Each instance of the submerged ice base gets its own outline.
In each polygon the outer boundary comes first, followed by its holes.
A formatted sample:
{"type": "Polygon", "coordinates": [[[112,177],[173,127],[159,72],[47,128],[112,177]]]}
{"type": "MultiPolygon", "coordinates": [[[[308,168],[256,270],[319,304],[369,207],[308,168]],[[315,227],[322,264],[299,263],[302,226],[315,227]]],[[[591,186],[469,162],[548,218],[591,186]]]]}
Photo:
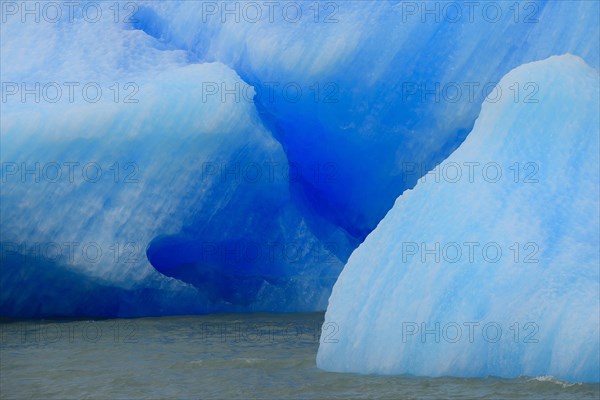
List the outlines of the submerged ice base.
{"type": "Polygon", "coordinates": [[[599,81],[598,72],[576,57],[566,55],[524,65],[507,74],[499,84],[506,88],[518,82],[536,82],[539,88],[538,102],[518,102],[508,98],[484,105],[472,131],[460,148],[439,166],[438,172],[426,175],[414,189],[402,195],[388,214],[350,258],[332,291],[324,325],[338,330],[335,341],[322,337],[317,359],[318,367],[329,371],[434,376],[486,377],[550,376],[573,381],[596,382],[600,380],[599,231],[599,81]]]}

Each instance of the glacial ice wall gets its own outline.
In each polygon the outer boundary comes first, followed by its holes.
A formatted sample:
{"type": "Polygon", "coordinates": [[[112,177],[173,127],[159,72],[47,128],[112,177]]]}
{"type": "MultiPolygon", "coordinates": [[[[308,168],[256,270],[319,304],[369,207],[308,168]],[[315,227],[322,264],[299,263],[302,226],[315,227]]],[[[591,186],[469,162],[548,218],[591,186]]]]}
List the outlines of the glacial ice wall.
{"type": "Polygon", "coordinates": [[[159,51],[146,43],[154,40],[138,30],[127,29],[111,22],[57,25],[21,24],[19,20],[6,24],[3,60],[16,60],[2,68],[8,82],[17,82],[19,86],[5,84],[2,125],[2,312],[11,315],[70,314],[133,315],[251,309],[308,310],[324,307],[328,293],[343,265],[338,256],[350,248],[344,234],[336,235],[336,228],[313,218],[290,199],[289,182],[303,171],[291,170],[282,148],[262,124],[252,101],[228,102],[204,95],[203,82],[214,81],[238,87],[252,98],[253,91],[233,70],[220,63],[184,64],[181,51],[159,51]],[[32,63],[25,89],[33,90],[37,82],[58,82],[63,95],[57,98],[54,87],[39,93],[42,102],[22,90],[19,63],[27,64],[20,48],[57,47],[69,36],[74,43],[63,52],[41,53],[32,63]],[[322,240],[316,239],[309,225],[319,224],[322,240]],[[108,48],[91,44],[103,34],[108,48]],[[64,83],[74,82],[72,94],[64,83]],[[85,93],[81,87],[90,83],[91,90],[85,93]],[[97,102],[95,87],[101,88],[97,102]],[[82,293],[82,286],[93,294],[82,293]]]}
{"type": "MultiPolygon", "coordinates": [[[[469,132],[485,96],[504,73],[523,63],[570,51],[598,67],[598,2],[522,2],[512,9],[508,3],[483,3],[471,11],[460,2],[461,18],[446,7],[428,15],[418,2],[285,2],[271,11],[261,1],[259,21],[244,2],[168,2],[132,2],[111,3],[80,2],[69,19],[66,8],[56,22],[50,12],[35,21],[35,13],[24,14],[22,1],[2,4],[1,72],[2,76],[0,229],[2,259],[0,309],[3,315],[136,315],[225,311],[304,311],[324,309],[333,283],[351,252],[381,220],[399,194],[414,185],[418,177],[450,154],[469,132]],[[101,4],[101,17],[95,20],[95,4],[101,4]]],[[[533,94],[519,89],[520,96],[533,94]]]]}
{"type": "Polygon", "coordinates": [[[319,367],[330,371],[472,377],[489,376],[509,377],[550,375],[560,379],[596,382],[600,380],[600,274],[598,260],[600,236],[599,107],[599,72],[574,56],[566,55],[520,66],[501,79],[500,87],[509,87],[521,81],[536,81],[539,86],[539,98],[534,102],[504,98],[493,104],[485,104],[468,138],[450,157],[397,200],[392,210],[352,255],[334,287],[324,322],[330,334],[322,336],[317,361],[319,367]]]}
{"type": "Polygon", "coordinates": [[[599,68],[599,28],[597,20],[600,9],[598,2],[544,1],[497,2],[344,1],[340,2],[277,2],[268,7],[259,2],[147,2],[135,26],[179,49],[187,50],[201,61],[220,61],[231,67],[258,92],[255,100],[263,120],[283,147],[289,160],[307,169],[314,165],[335,165],[335,179],[328,181],[309,176],[294,183],[306,203],[318,213],[344,229],[360,242],[378,223],[403,191],[414,186],[417,176],[406,174],[403,166],[409,163],[419,164],[421,175],[444,159],[460,144],[472,127],[484,99],[504,75],[521,64],[568,52],[580,56],[593,67],[599,68]]]}

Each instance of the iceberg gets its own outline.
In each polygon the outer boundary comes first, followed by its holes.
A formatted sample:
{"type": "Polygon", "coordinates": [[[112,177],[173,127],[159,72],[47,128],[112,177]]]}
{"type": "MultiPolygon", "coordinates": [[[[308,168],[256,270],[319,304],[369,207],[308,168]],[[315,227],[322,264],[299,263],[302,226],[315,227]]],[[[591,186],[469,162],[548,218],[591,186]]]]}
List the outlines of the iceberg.
{"type": "MultiPolygon", "coordinates": [[[[468,3],[452,3],[459,9],[438,5],[433,15],[418,2],[291,2],[271,8],[270,2],[147,2],[38,3],[2,2],[1,68],[2,72],[0,230],[0,314],[14,316],[99,315],[115,316],[254,311],[324,311],[331,289],[349,256],[392,207],[395,199],[463,143],[489,93],[504,74],[521,64],[569,52],[599,68],[598,2],[479,2],[475,10],[468,3]]],[[[536,97],[536,87],[521,81],[519,88],[505,88],[505,96],[536,97]]]]}
{"type": "Polygon", "coordinates": [[[551,376],[570,381],[598,382],[600,378],[600,270],[598,262],[600,232],[599,219],[599,81],[598,71],[577,57],[564,54],[521,66],[508,73],[498,84],[505,89],[519,82],[536,82],[540,89],[537,101],[527,102],[505,97],[493,103],[485,102],[473,129],[461,146],[446,160],[419,180],[415,188],[403,194],[379,225],[353,253],[335,285],[328,305],[317,360],[318,367],[329,371],[430,376],[483,377],[551,376]]]}

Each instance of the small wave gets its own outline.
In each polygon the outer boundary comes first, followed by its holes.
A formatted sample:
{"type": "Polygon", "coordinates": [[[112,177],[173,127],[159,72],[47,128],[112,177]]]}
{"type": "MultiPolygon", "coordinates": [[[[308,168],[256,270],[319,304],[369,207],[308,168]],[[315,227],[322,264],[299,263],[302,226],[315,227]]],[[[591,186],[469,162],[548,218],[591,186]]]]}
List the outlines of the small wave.
{"type": "Polygon", "coordinates": [[[582,385],[582,383],[576,382],[574,383],[570,382],[562,381],[552,376],[540,376],[529,379],[528,380],[528,381],[549,382],[554,383],[563,387],[564,388],[566,388],[578,385],[582,385]]]}
{"type": "Polygon", "coordinates": [[[262,362],[266,360],[267,359],[259,358],[235,358],[234,361],[242,362],[246,364],[257,364],[262,362]]]}

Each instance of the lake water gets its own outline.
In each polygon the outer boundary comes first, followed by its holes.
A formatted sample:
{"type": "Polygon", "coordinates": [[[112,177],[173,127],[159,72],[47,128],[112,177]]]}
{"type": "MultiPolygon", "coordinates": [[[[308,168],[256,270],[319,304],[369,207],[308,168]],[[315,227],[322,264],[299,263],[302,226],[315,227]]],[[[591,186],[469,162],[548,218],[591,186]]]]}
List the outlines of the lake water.
{"type": "Polygon", "coordinates": [[[380,398],[391,399],[435,398],[536,399],[600,399],[600,385],[562,382],[552,378],[487,379],[424,378],[405,376],[370,376],[324,372],[316,368],[315,360],[324,313],[304,314],[246,314],[99,320],[2,320],[0,327],[0,398],[5,399],[112,399],[127,398],[274,399],[380,398]]]}

